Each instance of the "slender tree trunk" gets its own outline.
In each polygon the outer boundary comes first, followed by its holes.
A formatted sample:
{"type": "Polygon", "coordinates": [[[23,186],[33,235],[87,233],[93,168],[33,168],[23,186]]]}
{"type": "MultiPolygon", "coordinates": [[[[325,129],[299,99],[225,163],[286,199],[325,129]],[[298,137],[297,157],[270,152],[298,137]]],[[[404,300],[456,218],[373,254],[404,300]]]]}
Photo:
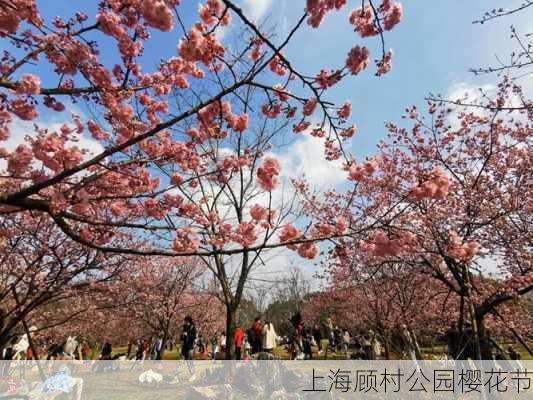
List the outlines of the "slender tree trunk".
{"type": "Polygon", "coordinates": [[[226,307],[227,316],[226,317],[226,340],[225,359],[229,360],[234,359],[234,343],[233,338],[234,332],[236,328],[236,320],[238,307],[238,303],[236,304],[228,304],[226,307]]]}
{"type": "Polygon", "coordinates": [[[463,294],[461,294],[460,301],[460,311],[458,325],[458,329],[460,334],[462,335],[464,330],[464,326],[465,318],[464,320],[465,302],[465,298],[463,294]]]}
{"type": "Polygon", "coordinates": [[[409,332],[411,336],[413,344],[415,355],[418,360],[420,360],[422,359],[422,355],[418,342],[417,337],[413,331],[411,329],[409,332]]]}
{"type": "Polygon", "coordinates": [[[390,360],[391,346],[391,340],[389,330],[385,331],[383,336],[384,340],[384,344],[385,358],[386,360],[390,360]]]}
{"type": "Polygon", "coordinates": [[[470,274],[467,268],[465,267],[466,270],[464,274],[465,280],[466,301],[469,313],[469,317],[471,324],[472,334],[472,338],[474,346],[474,358],[477,360],[481,360],[481,351],[479,329],[476,313],[475,307],[471,295],[471,291],[470,289],[471,285],[470,274]]]}
{"type": "Polygon", "coordinates": [[[166,329],[163,334],[161,345],[160,355],[161,361],[163,358],[163,356],[166,349],[168,338],[168,332],[166,329]]]}

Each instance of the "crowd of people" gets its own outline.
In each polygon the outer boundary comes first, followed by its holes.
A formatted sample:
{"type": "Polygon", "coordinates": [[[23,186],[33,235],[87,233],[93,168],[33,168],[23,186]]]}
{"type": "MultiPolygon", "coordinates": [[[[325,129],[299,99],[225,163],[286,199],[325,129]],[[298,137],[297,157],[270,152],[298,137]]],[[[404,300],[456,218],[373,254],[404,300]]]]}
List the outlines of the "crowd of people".
{"type": "MultiPolygon", "coordinates": [[[[247,330],[242,324],[238,324],[233,335],[233,342],[236,360],[247,360],[253,357],[273,358],[282,351],[276,352],[276,348],[285,349],[291,359],[313,359],[313,349],[321,356],[340,354],[353,359],[378,359],[382,354],[382,346],[378,335],[371,331],[352,335],[349,331],[334,324],[331,318],[327,318],[323,323],[308,327],[304,325],[301,315],[297,313],[290,320],[291,328],[287,334],[280,336],[271,321],[256,317],[247,330]]],[[[218,332],[209,337],[201,334],[196,335],[196,330],[194,330],[194,341],[189,330],[184,328],[185,336],[182,336],[182,357],[186,359],[191,355],[184,355],[183,347],[189,353],[192,345],[194,353],[200,358],[225,359],[227,338],[225,332],[218,332]]]]}
{"type": "MultiPolygon", "coordinates": [[[[384,339],[373,330],[361,330],[354,332],[334,324],[332,317],[310,326],[305,326],[302,316],[298,312],[290,320],[290,329],[285,328],[285,335],[279,336],[273,323],[258,316],[247,328],[239,323],[233,333],[234,356],[236,360],[248,360],[252,358],[274,358],[286,353],[290,359],[305,360],[314,358],[343,357],[347,359],[370,360],[380,359],[384,354],[384,339]]],[[[205,335],[198,331],[192,316],[186,316],[180,331],[179,343],[174,339],[169,340],[160,335],[152,339],[144,339],[130,342],[125,352],[114,352],[110,340],[105,340],[95,358],[94,351],[87,343],[79,344],[71,336],[63,343],[50,345],[47,349],[46,360],[54,360],[67,358],[109,360],[161,360],[164,351],[178,349],[182,359],[191,360],[196,358],[217,360],[226,358],[228,340],[225,332],[217,332],[212,335],[205,335]]],[[[446,357],[453,359],[476,358],[471,326],[467,323],[460,331],[455,323],[448,329],[442,339],[447,343],[446,357]]],[[[400,325],[396,337],[396,351],[402,358],[421,359],[422,355],[416,337],[405,325],[400,325]]],[[[486,334],[482,338],[480,345],[482,359],[505,359],[516,360],[520,359],[520,354],[512,345],[504,349],[486,334]]],[[[0,357],[6,361],[15,357],[16,340],[13,344],[4,349],[0,357]]],[[[33,359],[33,349],[29,345],[22,358],[33,359]]]]}

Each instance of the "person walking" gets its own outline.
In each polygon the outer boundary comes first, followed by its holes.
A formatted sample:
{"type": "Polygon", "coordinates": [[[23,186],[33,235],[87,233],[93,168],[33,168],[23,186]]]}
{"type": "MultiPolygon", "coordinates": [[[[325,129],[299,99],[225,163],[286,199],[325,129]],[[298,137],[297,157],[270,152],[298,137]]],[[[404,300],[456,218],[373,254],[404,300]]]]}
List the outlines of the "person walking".
{"type": "Polygon", "coordinates": [[[252,347],[252,353],[258,353],[261,351],[262,339],[263,326],[261,322],[261,318],[260,317],[256,317],[253,324],[251,328],[252,334],[252,339],[251,343],[252,347]]]}
{"type": "Polygon", "coordinates": [[[279,338],[274,328],[273,324],[267,321],[264,326],[262,332],[262,345],[263,351],[268,353],[272,353],[277,345],[279,338]]]}
{"type": "Polygon", "coordinates": [[[111,360],[112,354],[112,345],[107,340],[102,347],[99,359],[102,360],[111,360]]]}
{"type": "Polygon", "coordinates": [[[245,333],[244,330],[240,324],[235,330],[234,335],[235,357],[236,360],[241,360],[243,344],[244,344],[245,333]]]}
{"type": "Polygon", "coordinates": [[[333,322],[331,318],[332,317],[328,317],[325,324],[325,330],[327,334],[328,344],[328,346],[326,350],[326,358],[328,352],[335,354],[335,336],[333,322]]]}
{"type": "Polygon", "coordinates": [[[291,360],[304,358],[303,347],[303,336],[304,326],[302,321],[302,317],[299,311],[290,318],[290,322],[292,326],[292,332],[289,338],[289,355],[291,360]]]}
{"type": "Polygon", "coordinates": [[[419,351],[417,342],[416,341],[416,337],[414,337],[406,325],[402,324],[400,327],[401,339],[402,337],[404,351],[412,360],[416,362],[416,360],[421,359],[421,355],[419,351]]]}
{"type": "MultiPolygon", "coordinates": [[[[184,323],[182,327],[181,344],[182,342],[181,353],[181,358],[186,362],[190,375],[189,382],[193,382],[196,378],[195,369],[193,359],[194,348],[197,336],[197,332],[195,324],[191,316],[186,316],[184,319],[184,323]]],[[[175,384],[179,382],[179,378],[180,362],[176,369],[175,378],[169,384],[175,384]]]]}
{"type": "Polygon", "coordinates": [[[373,360],[373,356],[371,338],[366,334],[362,336],[361,343],[361,350],[365,360],[373,360]]]}
{"type": "Polygon", "coordinates": [[[225,331],[221,333],[220,340],[220,345],[221,353],[224,354],[225,354],[226,349],[227,339],[225,331]]]}
{"type": "Polygon", "coordinates": [[[154,344],[154,359],[157,360],[161,360],[162,346],[162,340],[161,336],[158,336],[154,344]]]}
{"type": "Polygon", "coordinates": [[[322,348],[321,344],[322,340],[322,333],[320,327],[316,324],[315,324],[312,331],[313,338],[318,349],[318,351],[317,349],[319,356],[322,352],[322,348]]]}
{"type": "Polygon", "coordinates": [[[348,331],[347,330],[343,330],[342,341],[342,349],[347,359],[349,358],[349,354],[348,354],[351,337],[348,331]]]}
{"type": "Polygon", "coordinates": [[[212,350],[211,354],[212,356],[212,360],[216,360],[221,348],[221,336],[217,331],[211,339],[212,350]]]}
{"type": "Polygon", "coordinates": [[[373,359],[376,360],[380,358],[381,356],[382,351],[381,348],[381,343],[380,341],[377,333],[374,333],[374,334],[371,341],[373,354],[373,359]]]}
{"type": "Polygon", "coordinates": [[[313,339],[312,330],[309,328],[304,328],[302,334],[302,345],[304,357],[304,359],[308,360],[312,360],[313,359],[312,352],[312,346],[314,338],[313,339]]]}

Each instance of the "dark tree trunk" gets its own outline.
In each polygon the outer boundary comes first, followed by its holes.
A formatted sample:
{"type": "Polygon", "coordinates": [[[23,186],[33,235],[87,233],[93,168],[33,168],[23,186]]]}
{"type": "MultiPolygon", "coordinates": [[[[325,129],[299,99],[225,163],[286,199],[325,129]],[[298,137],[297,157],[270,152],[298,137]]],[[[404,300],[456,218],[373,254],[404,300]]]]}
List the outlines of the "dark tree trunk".
{"type": "Polygon", "coordinates": [[[160,357],[162,361],[164,353],[165,352],[168,340],[168,331],[164,331],[161,344],[160,357]]]}
{"type": "Polygon", "coordinates": [[[385,358],[386,360],[390,360],[391,346],[391,339],[388,330],[383,332],[385,358]]]}
{"type": "Polygon", "coordinates": [[[227,311],[226,320],[226,342],[225,359],[229,360],[234,359],[234,342],[233,338],[234,332],[236,328],[236,321],[238,306],[239,305],[231,304],[226,306],[226,313],[227,311]]]}

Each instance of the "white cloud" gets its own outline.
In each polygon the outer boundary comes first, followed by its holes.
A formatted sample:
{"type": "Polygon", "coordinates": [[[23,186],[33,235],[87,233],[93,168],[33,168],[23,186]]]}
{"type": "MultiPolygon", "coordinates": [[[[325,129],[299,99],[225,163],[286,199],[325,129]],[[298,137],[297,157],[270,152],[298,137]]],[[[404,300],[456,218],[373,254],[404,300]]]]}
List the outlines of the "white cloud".
{"type": "Polygon", "coordinates": [[[335,187],[346,181],[347,176],[345,171],[342,170],[342,160],[330,161],[325,160],[324,147],[324,140],[305,134],[301,139],[296,141],[283,153],[276,156],[281,163],[282,167],[282,178],[285,180],[305,176],[306,181],[313,187],[326,189],[335,187]]]}
{"type": "MultiPolygon", "coordinates": [[[[472,105],[485,105],[490,101],[495,100],[498,95],[498,86],[492,83],[476,84],[461,82],[451,86],[445,98],[451,101],[472,105]]],[[[508,121],[527,123],[527,115],[516,111],[506,112],[500,113],[500,117],[508,121]]],[[[460,122],[458,118],[457,119],[459,110],[455,110],[447,115],[446,122],[454,129],[460,129],[460,122]]],[[[522,87],[525,97],[529,96],[533,86],[533,78],[527,77],[518,82],[522,87]]],[[[519,108],[524,105],[518,95],[512,95],[506,100],[505,107],[514,107],[519,108]]],[[[491,113],[489,110],[479,107],[470,107],[467,111],[473,112],[479,115],[488,117],[491,113]]]]}
{"type": "Polygon", "coordinates": [[[255,22],[259,22],[263,18],[270,8],[274,0],[242,0],[241,2],[245,15],[255,22]]]}
{"type": "Polygon", "coordinates": [[[474,85],[464,82],[460,82],[451,86],[448,92],[447,96],[450,100],[454,101],[465,100],[469,103],[473,103],[482,100],[484,95],[486,96],[490,96],[494,93],[496,89],[495,85],[490,83],[478,86],[474,85]]]}

